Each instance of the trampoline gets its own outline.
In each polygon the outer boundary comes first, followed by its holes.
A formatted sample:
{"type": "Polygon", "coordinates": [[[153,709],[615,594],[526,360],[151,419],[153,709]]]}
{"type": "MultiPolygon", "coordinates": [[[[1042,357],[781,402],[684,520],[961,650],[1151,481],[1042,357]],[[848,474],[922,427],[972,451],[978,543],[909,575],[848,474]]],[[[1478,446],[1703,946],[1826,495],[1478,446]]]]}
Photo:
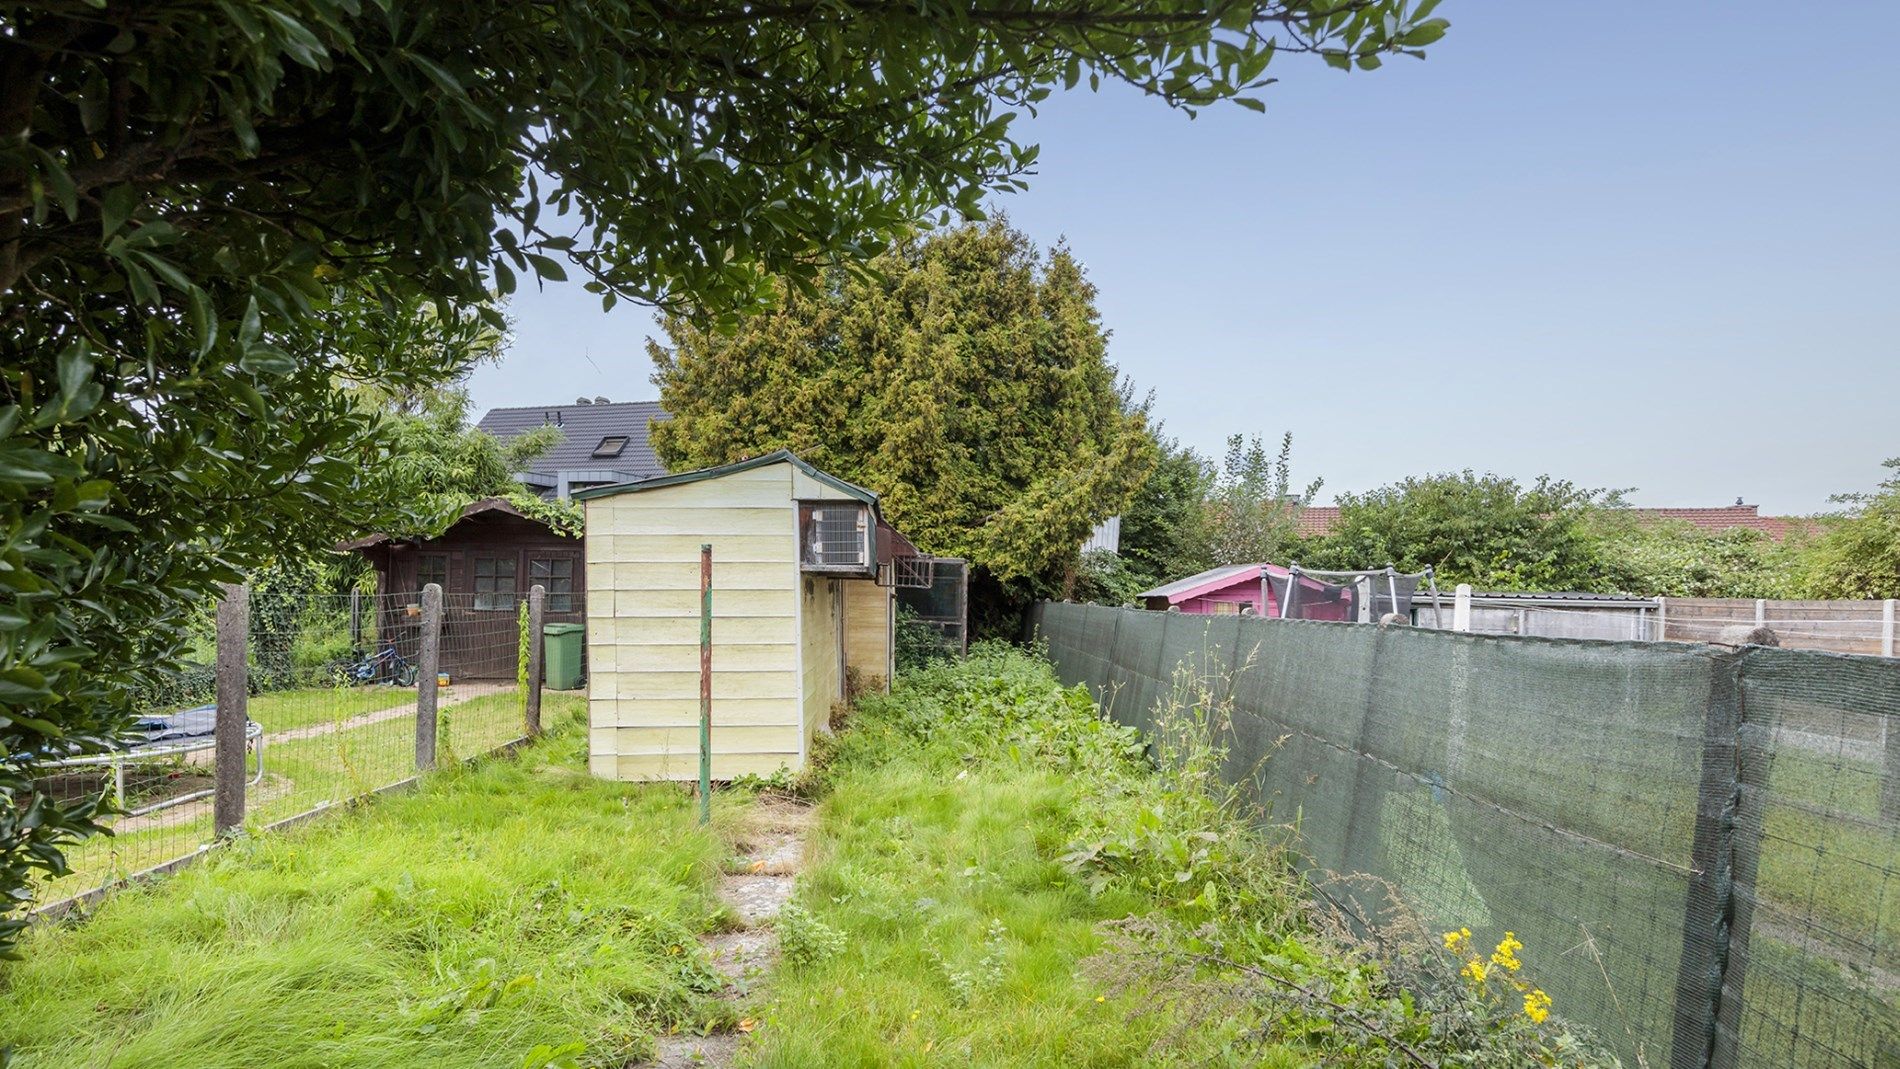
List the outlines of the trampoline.
{"type": "MultiPolygon", "coordinates": [[[[50,771],[108,767],[112,770],[114,797],[119,806],[124,806],[127,765],[215,750],[216,704],[206,704],[166,714],[150,714],[139,717],[134,723],[132,735],[123,749],[44,762],[39,768],[50,771]]],[[[247,719],[245,726],[246,746],[256,752],[256,769],[248,784],[255,787],[264,777],[264,727],[258,722],[247,719]]],[[[139,808],[123,811],[123,816],[140,816],[214,795],[214,789],[208,788],[161,799],[139,808]]]]}

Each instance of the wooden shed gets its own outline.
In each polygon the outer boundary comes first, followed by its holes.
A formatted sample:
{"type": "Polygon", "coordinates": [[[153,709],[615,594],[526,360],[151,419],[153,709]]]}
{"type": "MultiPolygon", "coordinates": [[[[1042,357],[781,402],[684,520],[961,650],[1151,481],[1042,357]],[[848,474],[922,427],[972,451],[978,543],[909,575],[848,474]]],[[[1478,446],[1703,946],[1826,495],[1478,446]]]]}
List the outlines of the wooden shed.
{"type": "Polygon", "coordinates": [[[440,664],[453,678],[514,679],[517,673],[516,612],[532,585],[539,584],[546,590],[545,621],[582,623],[586,616],[582,539],[561,534],[542,521],[526,516],[504,499],[490,498],[470,503],[448,529],[435,538],[402,538],[380,533],[346,543],[337,548],[364,554],[376,572],[380,608],[378,631],[411,655],[416,618],[405,609],[427,583],[438,583],[445,592],[440,664]]]}
{"type": "Polygon", "coordinates": [[[597,776],[626,780],[693,779],[698,769],[701,544],[712,545],[712,774],[719,780],[804,768],[813,735],[827,729],[833,706],[846,697],[847,668],[886,686],[892,670],[894,623],[891,558],[915,550],[880,520],[877,494],[812,467],[786,450],[734,464],[578,492],[585,508],[591,768],[597,776]]]}

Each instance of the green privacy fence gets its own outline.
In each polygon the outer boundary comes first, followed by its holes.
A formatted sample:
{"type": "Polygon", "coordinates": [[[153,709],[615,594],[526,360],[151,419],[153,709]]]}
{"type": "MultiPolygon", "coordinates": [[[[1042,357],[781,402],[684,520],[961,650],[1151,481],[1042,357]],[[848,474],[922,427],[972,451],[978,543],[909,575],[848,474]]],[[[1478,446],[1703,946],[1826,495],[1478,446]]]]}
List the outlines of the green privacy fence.
{"type": "Polygon", "coordinates": [[[1276,826],[1295,830],[1300,851],[1318,870],[1378,877],[1436,929],[1468,927],[1479,937],[1514,931],[1557,1013],[1590,1028],[1630,1065],[1675,1069],[1900,1065],[1900,661],[1791,650],[1544,639],[1042,603],[1030,619],[1066,684],[1086,683],[1117,720],[1150,729],[1180,670],[1213,680],[1231,707],[1228,773],[1276,826]]]}

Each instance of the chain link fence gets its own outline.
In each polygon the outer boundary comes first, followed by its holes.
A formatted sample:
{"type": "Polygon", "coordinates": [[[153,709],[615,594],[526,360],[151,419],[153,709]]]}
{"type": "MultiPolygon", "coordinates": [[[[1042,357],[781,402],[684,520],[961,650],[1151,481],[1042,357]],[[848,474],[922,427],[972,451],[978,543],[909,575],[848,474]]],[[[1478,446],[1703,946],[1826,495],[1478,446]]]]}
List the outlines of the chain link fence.
{"type": "Polygon", "coordinates": [[[1900,1066],[1900,661],[1793,650],[1527,638],[1041,603],[1030,620],[1066,683],[1086,683],[1116,720],[1149,729],[1180,665],[1218,681],[1232,708],[1227,772],[1317,870],[1373,876],[1434,928],[1498,935],[1511,929],[1559,1014],[1592,1030],[1633,1066],[1674,1068],[1900,1066]]]}
{"type": "Polygon", "coordinates": [[[538,724],[540,679],[529,688],[527,666],[542,639],[528,598],[440,594],[235,594],[220,608],[216,666],[186,669],[175,688],[147,697],[131,744],[123,750],[54,763],[38,787],[59,798],[107,795],[117,812],[105,820],[112,834],[93,837],[67,852],[71,874],[39,884],[35,898],[40,910],[60,912],[130,878],[167,872],[212,848],[222,831],[219,813],[253,831],[267,830],[413,780],[421,770],[503,750],[523,740],[538,724]],[[243,694],[243,733],[241,773],[219,778],[220,674],[230,680],[226,699],[243,694]]]}

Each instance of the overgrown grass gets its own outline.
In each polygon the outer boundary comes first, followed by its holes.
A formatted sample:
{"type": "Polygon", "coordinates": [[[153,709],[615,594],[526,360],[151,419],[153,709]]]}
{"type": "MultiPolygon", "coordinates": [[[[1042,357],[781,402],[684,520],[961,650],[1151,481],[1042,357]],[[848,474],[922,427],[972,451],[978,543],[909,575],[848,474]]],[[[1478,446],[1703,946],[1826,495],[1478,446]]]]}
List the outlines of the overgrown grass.
{"type": "MultiPolygon", "coordinates": [[[[331,723],[339,728],[302,738],[266,740],[264,780],[247,788],[247,823],[255,829],[323,804],[341,802],[408,778],[415,770],[414,717],[400,715],[343,729],[349,719],[375,710],[374,698],[413,708],[414,690],[319,691],[356,704],[329,704],[327,716],[307,718],[295,727],[331,723]]],[[[93,838],[68,851],[71,874],[42,885],[37,898],[43,902],[53,901],[188,854],[214,836],[208,799],[159,812],[148,819],[117,823],[117,834],[93,838]]],[[[438,762],[443,765],[484,754],[519,738],[524,730],[519,694],[504,692],[480,696],[438,712],[438,762]]],[[[278,695],[252,697],[252,715],[273,732],[287,730],[287,725],[260,718],[283,713],[296,717],[319,705],[316,698],[297,698],[298,692],[284,692],[293,700],[258,711],[256,705],[278,695]]],[[[584,710],[585,696],[549,691],[544,693],[549,723],[584,710]]],[[[170,766],[183,774],[203,777],[211,765],[208,751],[189,762],[175,762],[170,766]]]]}
{"type": "MultiPolygon", "coordinates": [[[[438,774],[413,793],[386,797],[356,813],[240,844],[173,878],[116,895],[84,923],[38,932],[23,945],[24,961],[0,965],[0,1046],[13,1045],[20,1066],[207,1067],[528,1067],[579,1059],[582,1065],[617,1066],[641,1055],[659,1030],[700,1027],[728,1012],[707,998],[718,986],[693,941],[722,916],[712,886],[729,847],[721,835],[697,827],[690,798],[674,786],[617,784],[594,779],[586,772],[585,735],[570,712],[563,732],[511,759],[438,774]]],[[[721,823],[747,799],[729,794],[720,798],[721,823]]]]}
{"type": "Polygon", "coordinates": [[[865,700],[836,744],[821,782],[829,791],[793,918],[791,944],[814,949],[788,956],[749,1058],[774,1069],[848,1065],[1104,1066],[1121,1065],[1274,1066],[1414,1064],[1408,1051],[1437,1064],[1508,1066],[1586,1063],[1578,1040],[1522,1014],[1517,990],[1498,979],[1488,992],[1459,981],[1460,956],[1423,950],[1403,975],[1424,979],[1423,960],[1442,966],[1436,985],[1401,988],[1387,968],[1339,934],[1322,934],[1286,859],[1253,835],[1233,797],[1216,790],[1213,707],[1189,692],[1157,744],[1156,763],[1137,734],[1103,719],[1085,691],[1060,689],[1045,663],[1022,652],[983,646],[961,665],[939,665],[909,676],[894,695],[865,700]]]}

